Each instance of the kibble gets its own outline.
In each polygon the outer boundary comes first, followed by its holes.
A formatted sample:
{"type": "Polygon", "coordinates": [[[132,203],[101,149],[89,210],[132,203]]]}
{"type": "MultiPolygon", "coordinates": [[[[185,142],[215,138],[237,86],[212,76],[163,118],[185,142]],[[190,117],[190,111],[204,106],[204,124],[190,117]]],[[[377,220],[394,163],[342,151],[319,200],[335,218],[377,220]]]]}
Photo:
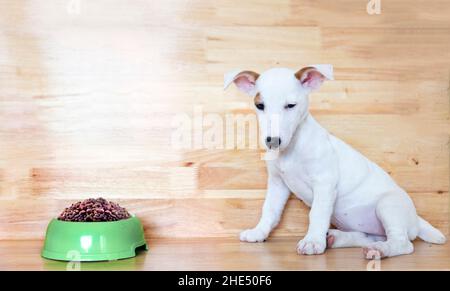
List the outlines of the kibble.
{"type": "Polygon", "coordinates": [[[67,208],[59,215],[58,220],[76,222],[95,222],[116,221],[126,219],[131,217],[127,210],[116,203],[108,201],[102,198],[92,198],[77,202],[67,208]]]}

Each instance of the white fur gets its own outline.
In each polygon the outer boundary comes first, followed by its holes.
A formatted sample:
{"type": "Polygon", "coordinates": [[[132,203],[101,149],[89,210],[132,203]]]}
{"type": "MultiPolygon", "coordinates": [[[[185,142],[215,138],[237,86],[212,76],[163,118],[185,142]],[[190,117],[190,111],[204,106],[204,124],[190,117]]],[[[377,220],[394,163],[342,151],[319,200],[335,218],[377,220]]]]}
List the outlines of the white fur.
{"type": "MultiPolygon", "coordinates": [[[[330,247],[364,247],[365,258],[392,256],[408,254],[414,250],[411,241],[418,236],[425,240],[435,243],[445,243],[445,236],[417,215],[413,202],[404,190],[396,184],[384,170],[347,144],[329,133],[310,114],[308,96],[314,87],[300,82],[295,76],[295,71],[283,68],[275,68],[267,71],[260,75],[255,82],[245,83],[246,89],[251,88],[251,95],[259,93],[264,104],[264,111],[257,110],[261,137],[264,141],[269,136],[277,136],[281,138],[278,159],[267,161],[268,175],[267,193],[261,219],[256,227],[242,232],[239,239],[248,242],[263,242],[278,223],[287,200],[291,192],[311,208],[309,215],[309,227],[306,235],[297,245],[297,253],[309,255],[323,253],[327,246],[327,233],[332,222],[339,230],[331,230],[328,236],[330,247]],[[293,108],[286,108],[286,104],[298,104],[293,108]],[[274,135],[274,126],[275,120],[278,128],[274,135]]],[[[331,65],[314,65],[315,70],[321,73],[320,83],[325,79],[333,79],[332,69],[331,65]]],[[[234,71],[225,79],[225,88],[233,81],[240,71],[234,71]]]]}

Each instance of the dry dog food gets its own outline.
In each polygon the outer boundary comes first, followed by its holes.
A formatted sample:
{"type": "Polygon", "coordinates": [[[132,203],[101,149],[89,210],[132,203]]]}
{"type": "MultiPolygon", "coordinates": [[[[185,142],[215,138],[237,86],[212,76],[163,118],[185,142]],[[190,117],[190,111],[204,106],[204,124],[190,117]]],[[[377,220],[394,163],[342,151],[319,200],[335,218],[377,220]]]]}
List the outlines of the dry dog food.
{"type": "Polygon", "coordinates": [[[66,221],[79,222],[95,222],[116,221],[125,219],[130,218],[130,214],[128,213],[126,209],[120,206],[116,203],[108,201],[102,198],[95,199],[91,198],[73,204],[62,212],[58,218],[58,220],[66,221]]]}

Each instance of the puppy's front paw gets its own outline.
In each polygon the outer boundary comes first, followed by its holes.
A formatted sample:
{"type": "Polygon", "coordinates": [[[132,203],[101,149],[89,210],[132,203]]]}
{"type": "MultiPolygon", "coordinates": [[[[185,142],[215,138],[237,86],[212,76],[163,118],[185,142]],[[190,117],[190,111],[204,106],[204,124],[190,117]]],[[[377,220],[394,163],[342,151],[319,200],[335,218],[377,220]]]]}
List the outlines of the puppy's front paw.
{"type": "Polygon", "coordinates": [[[309,238],[307,235],[305,238],[298,242],[297,247],[297,254],[310,255],[320,254],[324,253],[326,246],[326,240],[324,239],[309,238]]]}
{"type": "Polygon", "coordinates": [[[240,235],[240,241],[247,242],[261,242],[265,241],[268,235],[264,233],[264,232],[257,228],[252,228],[254,229],[249,229],[241,232],[240,235]]]}

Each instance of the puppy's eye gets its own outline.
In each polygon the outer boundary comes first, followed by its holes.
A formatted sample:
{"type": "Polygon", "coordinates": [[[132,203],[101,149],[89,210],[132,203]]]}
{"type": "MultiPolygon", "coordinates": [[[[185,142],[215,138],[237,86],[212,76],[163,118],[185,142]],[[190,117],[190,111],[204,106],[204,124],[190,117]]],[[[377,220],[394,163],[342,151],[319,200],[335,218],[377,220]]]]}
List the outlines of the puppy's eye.
{"type": "Polygon", "coordinates": [[[263,111],[264,109],[264,104],[262,103],[258,103],[260,104],[255,104],[256,108],[259,110],[263,111]]]}
{"type": "Polygon", "coordinates": [[[297,105],[295,104],[288,104],[284,107],[287,108],[291,109],[289,108],[293,108],[297,105]]]}

